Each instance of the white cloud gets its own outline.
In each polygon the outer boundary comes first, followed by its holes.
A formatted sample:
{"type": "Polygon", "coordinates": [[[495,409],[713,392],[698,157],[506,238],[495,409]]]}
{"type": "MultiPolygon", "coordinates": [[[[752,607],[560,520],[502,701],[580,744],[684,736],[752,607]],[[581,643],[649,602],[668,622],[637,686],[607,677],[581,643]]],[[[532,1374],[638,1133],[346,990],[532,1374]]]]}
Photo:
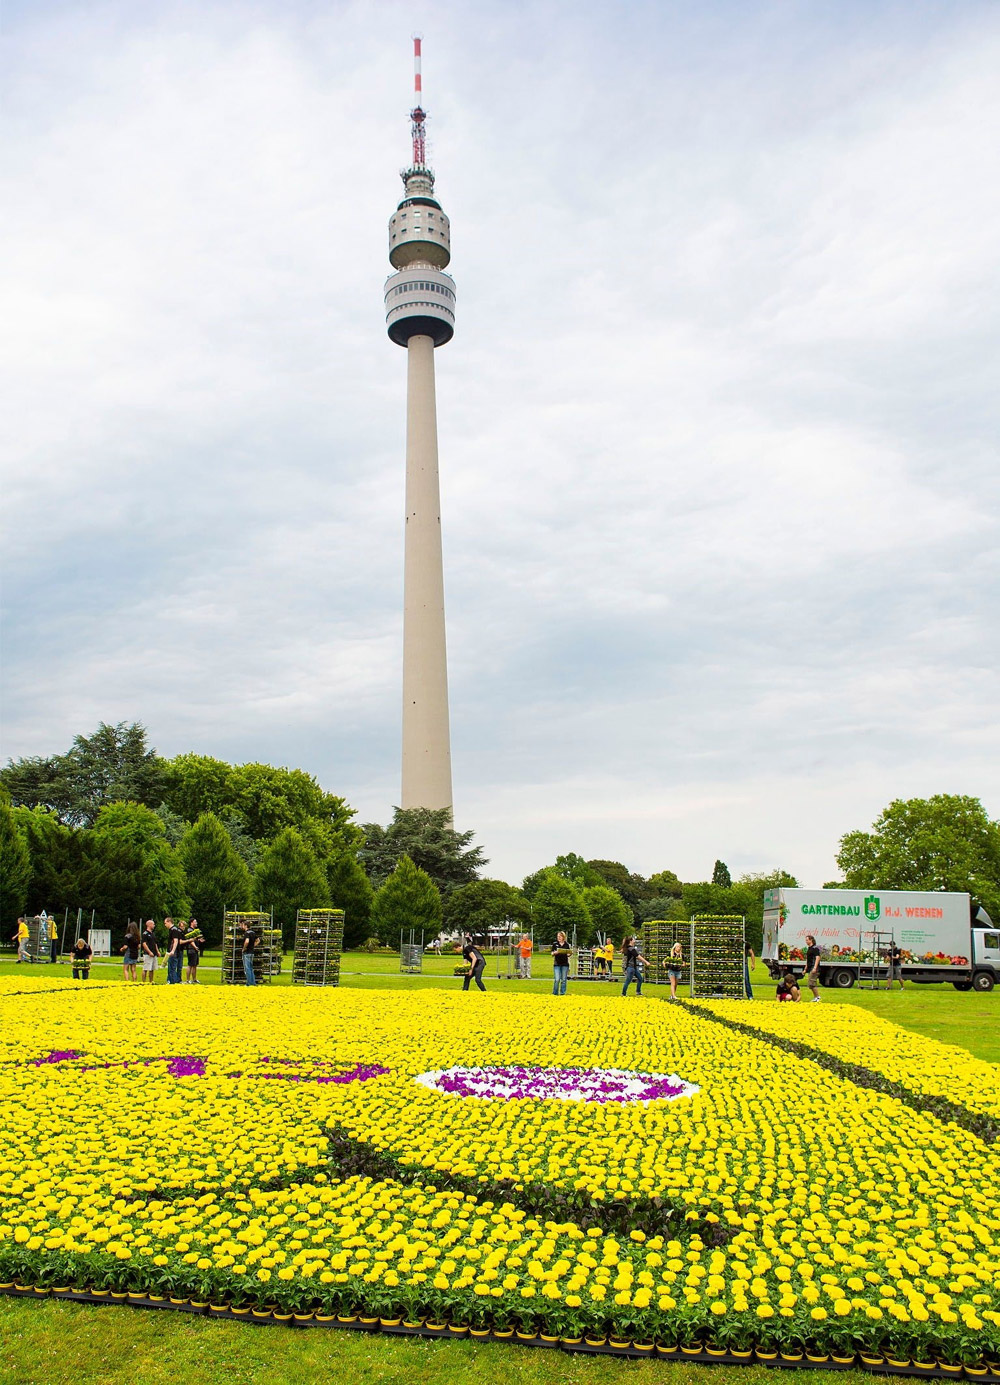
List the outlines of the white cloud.
{"type": "MultiPolygon", "coordinates": [[[[836,839],[901,793],[976,792],[998,813],[997,710],[997,255],[1000,24],[993,7],[862,8],[843,26],[822,7],[592,7],[567,25],[564,5],[427,4],[422,18],[438,188],[453,221],[460,330],[438,361],[457,810],[510,879],[568,849],[701,876],[721,854],[735,871],[781,863],[814,883],[831,874],[836,839]]],[[[397,793],[404,357],[382,335],[385,228],[406,154],[409,6],[236,4],[22,10],[8,37],[8,232],[1,263],[17,329],[8,338],[6,753],[53,751],[101,719],[142,718],[165,754],[184,749],[302,764],[372,817],[385,819],[397,793]]]]}

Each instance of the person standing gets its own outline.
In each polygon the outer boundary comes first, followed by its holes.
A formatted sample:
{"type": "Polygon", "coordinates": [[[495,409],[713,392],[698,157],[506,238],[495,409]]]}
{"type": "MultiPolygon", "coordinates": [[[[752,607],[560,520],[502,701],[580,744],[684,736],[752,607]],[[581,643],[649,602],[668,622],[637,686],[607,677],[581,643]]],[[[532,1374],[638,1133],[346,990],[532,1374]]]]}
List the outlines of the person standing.
{"type": "Polygon", "coordinates": [[[889,983],[888,988],[891,992],[894,980],[899,982],[900,991],[904,989],[902,970],[902,953],[898,943],[893,939],[889,952],[889,983]]]}
{"type": "Polygon", "coordinates": [[[182,948],[184,932],[182,921],[175,922],[172,918],[168,917],[164,920],[167,930],[167,984],[179,984],[182,978],[183,956],[182,948]]]}
{"type": "Polygon", "coordinates": [[[745,988],[746,998],[753,999],[753,992],[751,980],[751,973],[756,963],[755,955],[751,944],[747,943],[745,947],[745,988]]]}
{"type": "Polygon", "coordinates": [[[670,985],[671,994],[670,999],[677,1000],[677,986],[682,976],[683,956],[682,945],[678,939],[672,944],[668,960],[667,972],[670,985]]]}
{"type": "Polygon", "coordinates": [[[134,922],[130,922],[127,927],[125,941],[120,951],[124,954],[123,959],[123,979],[137,981],[137,969],[141,947],[138,925],[134,922]]]}
{"type": "Polygon", "coordinates": [[[154,984],[159,948],[155,935],[155,925],[153,920],[149,918],[146,922],[141,942],[142,978],[143,983],[154,984]]]}
{"type": "Polygon", "coordinates": [[[258,936],[254,930],[249,927],[248,923],[244,920],[241,925],[243,932],[242,956],[245,984],[254,987],[257,983],[254,967],[255,955],[258,943],[258,936]]]}
{"type": "Polygon", "coordinates": [[[604,946],[599,940],[593,951],[593,961],[594,979],[604,979],[606,974],[606,966],[604,946]]]}
{"type": "Polygon", "coordinates": [[[198,926],[197,920],[192,918],[184,935],[184,947],[187,964],[186,984],[198,984],[197,971],[204,945],[204,939],[198,926]]]}
{"type": "Polygon", "coordinates": [[[565,932],[560,931],[552,948],[553,974],[553,995],[566,995],[569,972],[570,958],[570,946],[565,932]]]}
{"type": "Polygon", "coordinates": [[[623,945],[623,957],[624,983],[621,993],[623,997],[627,994],[629,985],[635,980],[637,997],[642,995],[642,985],[644,977],[643,968],[647,962],[639,949],[637,939],[633,936],[625,939],[623,945]]]}
{"type": "Polygon", "coordinates": [[[468,964],[468,969],[463,981],[463,991],[469,990],[470,982],[474,980],[479,990],[485,992],[486,988],[483,982],[482,977],[485,966],[485,956],[474,942],[471,934],[465,933],[462,955],[468,964]]]}
{"type": "Polygon", "coordinates": [[[819,1002],[821,998],[819,992],[819,966],[821,955],[821,950],[812,934],[806,936],[807,945],[806,962],[806,973],[805,980],[812,993],[813,1002],[819,1002]]]}
{"type": "Polygon", "coordinates": [[[519,957],[518,962],[520,979],[531,979],[531,965],[533,949],[533,944],[529,935],[523,934],[518,946],[519,957]]]}
{"type": "Polygon", "coordinates": [[[607,972],[607,978],[610,982],[614,980],[613,966],[615,949],[613,942],[609,936],[604,947],[604,955],[607,972]]]}
{"type": "Polygon", "coordinates": [[[58,939],[56,923],[54,917],[49,916],[47,922],[47,932],[49,944],[50,956],[49,960],[51,964],[58,964],[58,939]]]}
{"type": "Polygon", "coordinates": [[[93,952],[92,948],[86,936],[81,935],[76,941],[71,953],[73,979],[88,980],[93,952]]]}

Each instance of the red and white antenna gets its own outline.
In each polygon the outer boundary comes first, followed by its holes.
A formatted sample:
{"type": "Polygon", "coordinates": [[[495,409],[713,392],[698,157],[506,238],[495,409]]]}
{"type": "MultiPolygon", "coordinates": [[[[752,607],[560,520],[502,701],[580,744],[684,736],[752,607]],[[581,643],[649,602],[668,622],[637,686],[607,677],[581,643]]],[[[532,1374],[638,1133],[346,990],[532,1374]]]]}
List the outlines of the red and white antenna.
{"type": "Polygon", "coordinates": [[[410,113],[413,148],[413,167],[423,169],[426,165],[426,143],[424,125],[426,114],[422,107],[422,93],[421,52],[422,38],[414,35],[414,84],[415,104],[410,113]]]}

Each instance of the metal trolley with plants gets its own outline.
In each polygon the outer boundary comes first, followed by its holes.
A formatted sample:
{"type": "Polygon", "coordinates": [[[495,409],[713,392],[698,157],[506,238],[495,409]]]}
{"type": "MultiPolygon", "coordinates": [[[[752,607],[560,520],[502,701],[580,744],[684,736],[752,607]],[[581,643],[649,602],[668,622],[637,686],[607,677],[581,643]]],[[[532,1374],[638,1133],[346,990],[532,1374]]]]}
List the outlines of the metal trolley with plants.
{"type": "Polygon", "coordinates": [[[269,982],[272,977],[280,973],[282,962],[282,929],[274,927],[272,912],[226,910],[224,917],[222,959],[222,984],[245,985],[245,976],[243,962],[243,923],[257,935],[258,943],[254,953],[254,973],[258,984],[269,982]]]}
{"type": "Polygon", "coordinates": [[[308,986],[335,986],[339,984],[343,943],[344,911],[337,909],[300,909],[297,913],[295,947],[292,971],[292,984],[308,986]]]}

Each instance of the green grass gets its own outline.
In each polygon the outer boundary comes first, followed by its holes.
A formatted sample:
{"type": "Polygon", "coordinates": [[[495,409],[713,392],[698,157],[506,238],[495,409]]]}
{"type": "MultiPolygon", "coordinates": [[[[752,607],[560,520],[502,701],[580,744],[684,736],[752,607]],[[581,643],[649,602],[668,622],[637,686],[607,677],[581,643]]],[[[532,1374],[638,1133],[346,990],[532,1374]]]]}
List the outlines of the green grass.
{"type": "MultiPolygon", "coordinates": [[[[958,992],[948,983],[928,986],[908,985],[905,991],[823,990],[823,1003],[858,1005],[923,1035],[958,1046],[987,1061],[1000,1063],[1000,989],[988,994],[958,992]]],[[[345,953],[342,966],[342,986],[369,989],[394,989],[461,988],[461,980],[451,974],[461,958],[426,956],[422,976],[401,976],[397,955],[345,953]]],[[[497,979],[497,958],[489,957],[484,979],[488,989],[540,994],[550,994],[552,971],[549,955],[536,955],[533,962],[534,979],[527,982],[506,978],[506,958],[500,958],[501,979],[497,979]]],[[[9,953],[0,960],[0,976],[26,974],[34,978],[71,976],[68,964],[18,965],[9,953]]],[[[199,970],[200,984],[221,985],[220,953],[208,951],[199,970]]],[[[620,975],[615,986],[598,982],[569,982],[572,993],[597,998],[617,993],[620,975]]],[[[92,967],[92,979],[123,981],[120,961],[99,960],[92,967]]],[[[751,977],[758,998],[771,999],[775,988],[759,962],[751,977]]],[[[288,956],[284,972],[270,983],[279,986],[291,984],[291,960],[288,956]]],[[[667,987],[647,985],[645,993],[658,999],[667,994],[667,987]]],[[[155,985],[165,985],[165,969],[158,971],[155,985]]],[[[864,1053],[858,1053],[857,1061],[864,1065],[864,1053]]]]}
{"type": "MultiPolygon", "coordinates": [[[[0,1385],[179,1385],[356,1385],[421,1385],[462,1385],[473,1381],[499,1385],[762,1385],[774,1379],[764,1367],[711,1367],[655,1361],[617,1361],[495,1343],[419,1341],[335,1330],[296,1331],[277,1326],[260,1327],[122,1307],[0,1299],[0,1385]]],[[[826,1385],[830,1375],[817,1371],[797,1371],[795,1385],[826,1385]]],[[[871,1376],[853,1371],[837,1375],[842,1385],[870,1385],[871,1376]]]]}

